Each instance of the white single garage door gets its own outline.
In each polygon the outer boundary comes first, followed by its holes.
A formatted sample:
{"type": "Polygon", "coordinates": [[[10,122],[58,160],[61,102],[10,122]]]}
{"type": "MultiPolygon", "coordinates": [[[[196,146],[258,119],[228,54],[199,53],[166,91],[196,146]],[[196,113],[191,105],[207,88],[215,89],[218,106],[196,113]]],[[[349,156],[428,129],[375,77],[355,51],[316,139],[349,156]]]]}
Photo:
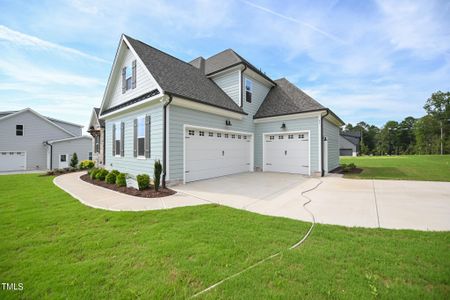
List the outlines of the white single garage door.
{"type": "Polygon", "coordinates": [[[310,175],[309,142],[309,132],[291,132],[289,133],[269,133],[264,135],[263,156],[264,171],[278,172],[295,173],[307,175],[310,175]]]}
{"type": "Polygon", "coordinates": [[[0,171],[15,171],[26,170],[26,152],[22,151],[1,151],[0,149],[0,171]]]}
{"type": "Polygon", "coordinates": [[[221,131],[220,130],[192,128],[187,127],[185,133],[185,182],[217,177],[226,175],[251,171],[252,165],[252,143],[253,145],[252,135],[244,133],[221,131]]]}

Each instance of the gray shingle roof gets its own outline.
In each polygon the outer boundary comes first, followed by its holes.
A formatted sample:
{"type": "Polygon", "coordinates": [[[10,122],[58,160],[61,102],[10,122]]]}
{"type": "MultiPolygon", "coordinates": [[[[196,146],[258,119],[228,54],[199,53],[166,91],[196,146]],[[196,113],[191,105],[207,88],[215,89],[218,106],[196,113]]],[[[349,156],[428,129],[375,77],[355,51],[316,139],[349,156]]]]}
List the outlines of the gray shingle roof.
{"type": "Polygon", "coordinates": [[[259,118],[284,115],[326,109],[326,108],[293,84],[283,77],[282,79],[275,80],[276,86],[271,89],[255,115],[254,118],[259,118]]]}
{"type": "Polygon", "coordinates": [[[206,59],[205,66],[205,74],[209,75],[220,71],[239,64],[243,64],[245,65],[269,81],[273,83],[272,79],[271,79],[252,64],[245,59],[233,50],[231,49],[227,49],[210,57],[206,59]]]}
{"type": "Polygon", "coordinates": [[[133,38],[125,36],[133,48],[164,91],[170,94],[206,104],[222,108],[239,113],[245,114],[243,110],[221,89],[211,80],[204,75],[200,70],[189,64],[133,38]]]}

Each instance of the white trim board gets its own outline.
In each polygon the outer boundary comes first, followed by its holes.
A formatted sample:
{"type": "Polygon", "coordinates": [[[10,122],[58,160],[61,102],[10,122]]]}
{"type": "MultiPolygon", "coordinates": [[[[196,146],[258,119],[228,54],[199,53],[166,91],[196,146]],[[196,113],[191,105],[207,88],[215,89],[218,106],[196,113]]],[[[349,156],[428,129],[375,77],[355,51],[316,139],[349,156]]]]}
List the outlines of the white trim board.
{"type": "Polygon", "coordinates": [[[315,111],[317,112],[302,113],[292,114],[279,116],[269,117],[254,119],[254,123],[265,123],[277,121],[283,121],[299,119],[307,118],[311,118],[319,116],[321,116],[321,112],[324,112],[322,111],[315,111]]]}
{"type": "Polygon", "coordinates": [[[183,124],[183,184],[187,183],[186,182],[186,129],[191,128],[196,129],[200,129],[213,131],[227,133],[232,133],[250,135],[252,140],[252,143],[250,149],[251,153],[250,154],[251,159],[250,162],[249,172],[253,172],[254,170],[254,145],[255,141],[254,137],[254,133],[250,132],[243,131],[229,130],[217,128],[206,127],[187,124],[183,124]]]}

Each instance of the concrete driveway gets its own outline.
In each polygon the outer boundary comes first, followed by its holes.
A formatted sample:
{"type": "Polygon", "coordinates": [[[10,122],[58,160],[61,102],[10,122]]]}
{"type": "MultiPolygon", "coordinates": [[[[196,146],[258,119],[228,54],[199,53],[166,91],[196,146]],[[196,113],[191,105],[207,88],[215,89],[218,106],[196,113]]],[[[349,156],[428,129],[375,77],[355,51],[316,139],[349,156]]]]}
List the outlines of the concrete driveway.
{"type": "Polygon", "coordinates": [[[313,212],[318,223],[375,228],[431,230],[450,230],[450,183],[438,182],[375,180],[353,180],[336,177],[314,178],[307,178],[300,175],[276,173],[264,173],[259,172],[239,174],[189,183],[185,185],[175,186],[175,190],[207,201],[272,216],[280,216],[307,221],[311,221],[309,214],[303,209],[302,204],[308,200],[300,194],[321,182],[320,186],[306,195],[313,200],[307,207],[313,212]]]}

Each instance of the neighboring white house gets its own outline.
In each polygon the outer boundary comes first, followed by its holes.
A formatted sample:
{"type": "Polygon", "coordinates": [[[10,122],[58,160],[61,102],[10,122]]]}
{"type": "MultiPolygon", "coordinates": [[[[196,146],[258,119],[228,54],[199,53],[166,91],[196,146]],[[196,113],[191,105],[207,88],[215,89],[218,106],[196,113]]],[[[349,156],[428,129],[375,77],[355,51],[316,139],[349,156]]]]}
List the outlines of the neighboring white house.
{"type": "Polygon", "coordinates": [[[44,170],[68,167],[73,153],[77,153],[79,161],[91,158],[92,155],[91,150],[92,141],[90,136],[82,136],[82,130],[83,126],[60,120],[43,116],[30,108],[18,111],[0,112],[0,171],[44,170]]]}
{"type": "Polygon", "coordinates": [[[122,35],[100,109],[100,119],[105,121],[105,166],[109,169],[117,169],[132,176],[143,173],[152,175],[155,159],[163,163],[163,182],[181,183],[237,173],[258,171],[295,173],[307,175],[322,175],[339,166],[339,127],[345,123],[330,110],[323,106],[286,79],[273,80],[230,48],[207,59],[200,57],[188,63],[174,57],[126,35],[122,35]]]}

